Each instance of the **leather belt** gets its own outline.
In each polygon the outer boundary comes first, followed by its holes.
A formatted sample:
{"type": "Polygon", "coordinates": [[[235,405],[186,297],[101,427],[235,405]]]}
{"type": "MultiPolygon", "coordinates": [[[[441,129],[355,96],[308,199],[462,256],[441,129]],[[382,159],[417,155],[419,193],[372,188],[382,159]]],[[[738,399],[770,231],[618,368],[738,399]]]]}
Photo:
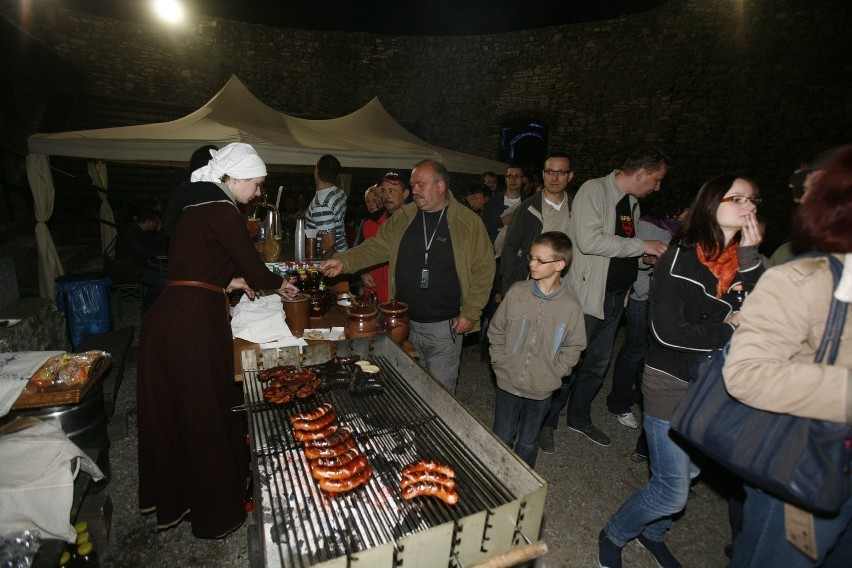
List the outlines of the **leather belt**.
{"type": "Polygon", "coordinates": [[[208,283],[200,281],[188,280],[168,280],[168,286],[173,286],[192,287],[203,288],[214,292],[223,294],[225,305],[226,314],[230,317],[230,306],[228,297],[224,288],[208,283]]]}

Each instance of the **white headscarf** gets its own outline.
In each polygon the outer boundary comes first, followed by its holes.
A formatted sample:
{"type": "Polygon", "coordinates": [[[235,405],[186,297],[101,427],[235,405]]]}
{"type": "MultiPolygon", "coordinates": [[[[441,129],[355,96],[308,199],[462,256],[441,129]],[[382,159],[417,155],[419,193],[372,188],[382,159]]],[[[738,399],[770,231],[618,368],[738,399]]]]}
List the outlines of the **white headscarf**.
{"type": "Polygon", "coordinates": [[[243,143],[232,143],[219,150],[210,150],[212,158],[207,165],[192,172],[191,177],[192,182],[204,181],[213,182],[221,182],[222,177],[226,174],[233,179],[249,179],[267,176],[265,164],[251,145],[243,143]]]}

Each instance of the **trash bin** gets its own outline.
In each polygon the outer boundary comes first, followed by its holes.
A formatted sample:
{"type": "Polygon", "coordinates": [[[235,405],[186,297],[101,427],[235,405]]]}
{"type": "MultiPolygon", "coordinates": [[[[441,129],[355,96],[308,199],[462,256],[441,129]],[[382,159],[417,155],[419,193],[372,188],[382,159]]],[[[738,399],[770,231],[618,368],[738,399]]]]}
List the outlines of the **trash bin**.
{"type": "Polygon", "coordinates": [[[111,279],[100,273],[84,273],[67,275],[56,278],[56,302],[58,310],[65,314],[68,337],[74,349],[87,336],[111,331],[112,319],[109,289],[112,283],[111,279]]]}

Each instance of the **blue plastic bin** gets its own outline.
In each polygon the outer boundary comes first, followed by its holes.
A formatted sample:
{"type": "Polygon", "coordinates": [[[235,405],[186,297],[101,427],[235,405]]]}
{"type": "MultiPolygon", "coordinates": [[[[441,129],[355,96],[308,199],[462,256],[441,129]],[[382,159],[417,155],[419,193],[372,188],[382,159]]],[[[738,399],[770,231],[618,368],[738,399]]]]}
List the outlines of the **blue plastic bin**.
{"type": "Polygon", "coordinates": [[[74,349],[87,336],[111,331],[112,325],[112,319],[109,289],[112,284],[112,280],[100,273],[86,273],[61,276],[56,279],[56,304],[59,311],[65,314],[68,337],[74,349]]]}

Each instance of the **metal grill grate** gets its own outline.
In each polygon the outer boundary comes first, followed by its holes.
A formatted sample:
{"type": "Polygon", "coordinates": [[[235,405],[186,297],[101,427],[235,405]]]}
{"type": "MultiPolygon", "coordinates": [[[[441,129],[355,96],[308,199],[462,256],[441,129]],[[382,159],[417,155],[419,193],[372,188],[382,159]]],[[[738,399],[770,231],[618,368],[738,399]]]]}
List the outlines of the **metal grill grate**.
{"type": "Polygon", "coordinates": [[[256,453],[264,523],[269,525],[269,538],[277,547],[276,551],[266,550],[268,563],[270,554],[279,554],[278,563],[284,566],[309,566],[389,543],[395,543],[402,537],[498,507],[517,498],[466,445],[462,438],[463,432],[454,432],[407,383],[401,373],[385,357],[377,357],[372,361],[380,367],[379,378],[385,387],[384,393],[358,397],[343,389],[320,393],[307,402],[300,402],[280,408],[269,405],[263,400],[262,387],[254,371],[245,371],[246,400],[253,446],[256,453]],[[289,419],[290,414],[310,410],[326,401],[333,406],[341,424],[351,427],[359,449],[368,458],[374,474],[366,484],[347,494],[332,496],[321,491],[313,479],[301,445],[295,441],[289,419]],[[399,489],[400,471],[405,465],[421,459],[434,459],[451,465],[456,473],[459,502],[451,507],[434,497],[422,497],[409,501],[403,500],[399,489]]]}

